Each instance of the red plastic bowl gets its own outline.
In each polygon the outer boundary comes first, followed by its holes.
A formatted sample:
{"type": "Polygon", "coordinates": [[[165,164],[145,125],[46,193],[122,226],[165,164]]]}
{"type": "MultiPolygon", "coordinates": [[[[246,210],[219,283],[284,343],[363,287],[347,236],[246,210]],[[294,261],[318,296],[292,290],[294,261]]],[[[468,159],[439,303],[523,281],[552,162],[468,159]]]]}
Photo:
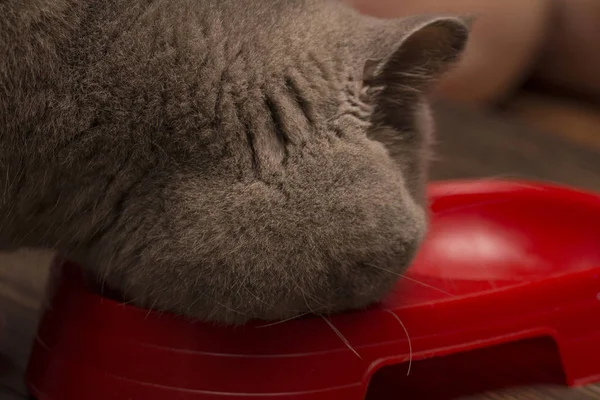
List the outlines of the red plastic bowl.
{"type": "MultiPolygon", "coordinates": [[[[547,337],[556,343],[568,385],[578,385],[600,380],[600,196],[566,188],[523,182],[478,181],[437,183],[430,187],[432,223],[429,235],[408,275],[398,282],[397,290],[387,300],[369,310],[332,316],[329,323],[320,317],[306,318],[268,326],[258,323],[240,327],[219,327],[130,307],[101,297],[86,289],[77,267],[65,265],[51,307],[46,311],[36,339],[27,376],[29,390],[40,400],[161,400],[271,399],[302,400],[363,399],[374,373],[387,365],[430,359],[530,338],[547,337]]],[[[415,372],[407,378],[427,384],[427,377],[415,372]]],[[[416,398],[406,393],[398,393],[387,398],[416,398]]]]}

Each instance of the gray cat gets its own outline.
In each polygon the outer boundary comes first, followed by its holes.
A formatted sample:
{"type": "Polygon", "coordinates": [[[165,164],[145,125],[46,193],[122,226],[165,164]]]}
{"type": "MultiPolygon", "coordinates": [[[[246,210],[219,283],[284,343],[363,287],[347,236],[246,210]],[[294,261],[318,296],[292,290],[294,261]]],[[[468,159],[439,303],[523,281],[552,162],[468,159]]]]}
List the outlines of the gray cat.
{"type": "Polygon", "coordinates": [[[412,259],[427,229],[424,193],[427,153],[432,129],[426,97],[433,82],[457,59],[467,40],[468,28],[464,19],[442,16],[423,16],[385,21],[361,15],[335,0],[3,0],[0,7],[0,243],[5,250],[23,246],[53,248],[84,265],[105,287],[114,289],[136,305],[222,323],[283,319],[307,312],[328,313],[365,307],[386,295],[412,259]]]}

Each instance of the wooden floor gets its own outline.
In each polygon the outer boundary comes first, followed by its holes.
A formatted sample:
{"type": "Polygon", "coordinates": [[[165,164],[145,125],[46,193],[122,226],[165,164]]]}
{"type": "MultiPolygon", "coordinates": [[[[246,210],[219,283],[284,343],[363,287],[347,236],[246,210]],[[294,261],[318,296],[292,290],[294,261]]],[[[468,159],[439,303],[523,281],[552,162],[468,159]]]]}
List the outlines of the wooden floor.
{"type": "MultiPolygon", "coordinates": [[[[588,122],[600,117],[600,111],[583,117],[558,115],[555,111],[545,112],[553,109],[554,103],[544,106],[528,97],[522,97],[523,101],[513,103],[502,112],[485,113],[445,106],[439,108],[438,159],[433,167],[432,179],[466,178],[518,178],[539,179],[563,183],[600,191],[600,123],[588,122]],[[509,115],[517,115],[526,119],[532,116],[527,123],[517,121],[509,115]]],[[[34,336],[47,270],[49,254],[23,253],[19,255],[0,255],[0,315],[4,323],[0,339],[0,354],[5,355],[0,361],[0,400],[22,400],[27,398],[22,379],[31,342],[34,336]]],[[[513,388],[470,396],[470,400],[489,399],[550,399],[571,400],[600,399],[600,385],[574,389],[546,386],[513,388]]]]}

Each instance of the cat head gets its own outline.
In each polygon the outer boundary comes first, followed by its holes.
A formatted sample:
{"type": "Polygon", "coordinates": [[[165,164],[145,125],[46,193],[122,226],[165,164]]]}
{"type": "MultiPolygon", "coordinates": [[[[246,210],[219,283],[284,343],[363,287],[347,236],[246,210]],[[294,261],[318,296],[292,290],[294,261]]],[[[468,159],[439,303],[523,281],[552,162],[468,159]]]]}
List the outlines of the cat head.
{"type": "MultiPolygon", "coordinates": [[[[137,39],[106,55],[106,68],[88,76],[98,87],[119,78],[120,85],[106,86],[96,98],[105,110],[118,110],[110,115],[116,127],[136,126],[142,138],[137,141],[150,144],[155,162],[121,200],[116,218],[78,257],[106,282],[136,304],[217,322],[236,323],[253,319],[276,320],[308,312],[327,313],[365,307],[386,295],[412,260],[426,232],[427,216],[424,189],[428,148],[432,127],[426,98],[441,74],[456,60],[466,44],[469,28],[464,19],[447,16],[421,16],[392,20],[382,20],[364,16],[334,1],[262,1],[250,2],[190,2],[190,7],[207,7],[177,20],[184,35],[177,36],[175,55],[163,54],[163,59],[145,41],[149,36],[143,27],[137,39]],[[182,29],[190,17],[198,32],[182,29]]],[[[169,29],[157,26],[154,36],[168,35],[169,29]]]]}

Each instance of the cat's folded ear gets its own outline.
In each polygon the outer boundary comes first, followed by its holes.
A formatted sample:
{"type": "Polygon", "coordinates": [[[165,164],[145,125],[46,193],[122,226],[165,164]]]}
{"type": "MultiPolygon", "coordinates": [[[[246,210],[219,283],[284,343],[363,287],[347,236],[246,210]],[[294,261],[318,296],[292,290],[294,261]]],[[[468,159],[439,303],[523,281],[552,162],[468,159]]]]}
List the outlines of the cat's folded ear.
{"type": "Polygon", "coordinates": [[[364,42],[363,77],[366,85],[374,86],[396,87],[397,90],[422,92],[428,90],[431,86],[459,57],[466,46],[473,18],[469,17],[434,16],[415,16],[396,20],[380,20],[369,27],[367,36],[368,40],[364,42]]]}

